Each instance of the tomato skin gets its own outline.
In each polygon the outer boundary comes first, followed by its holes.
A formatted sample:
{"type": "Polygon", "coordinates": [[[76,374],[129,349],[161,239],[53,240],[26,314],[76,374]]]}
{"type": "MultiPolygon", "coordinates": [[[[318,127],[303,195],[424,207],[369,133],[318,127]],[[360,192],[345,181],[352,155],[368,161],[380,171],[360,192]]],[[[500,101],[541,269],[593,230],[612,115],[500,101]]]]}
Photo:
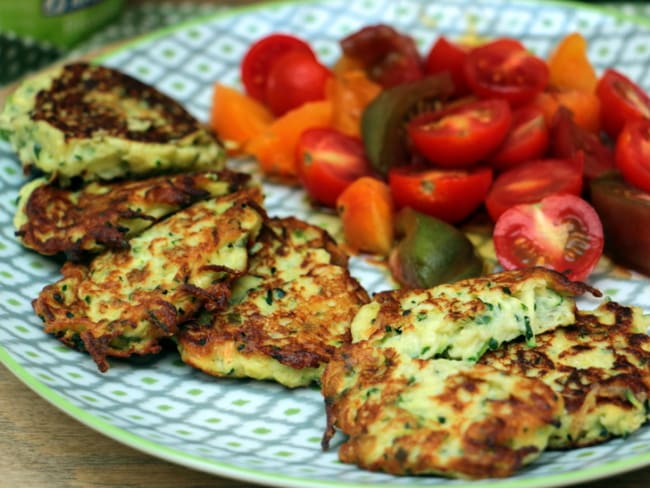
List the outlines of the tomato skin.
{"type": "Polygon", "coordinates": [[[598,82],[596,89],[596,93],[601,103],[601,124],[603,129],[612,139],[616,138],[627,121],[643,118],[650,118],[650,96],[632,80],[616,70],[610,68],[605,70],[598,82]]]}
{"type": "Polygon", "coordinates": [[[412,119],[407,126],[409,136],[418,151],[430,161],[443,167],[456,168],[469,166],[480,161],[497,148],[505,138],[510,127],[512,116],[508,103],[502,100],[492,99],[453,105],[436,111],[426,112],[412,119]]]}
{"type": "Polygon", "coordinates": [[[274,115],[279,116],[308,102],[322,100],[326,97],[326,85],[332,75],[330,70],[317,61],[313,56],[297,51],[291,51],[279,58],[271,68],[267,79],[265,101],[274,115]]]}
{"type": "Polygon", "coordinates": [[[583,128],[576,123],[571,112],[566,107],[559,107],[553,119],[550,129],[552,143],[550,150],[551,156],[563,159],[575,158],[580,152],[584,157],[584,179],[590,180],[615,169],[614,154],[612,150],[601,141],[598,135],[583,128]]]}
{"type": "Polygon", "coordinates": [[[626,123],[618,137],[615,148],[615,161],[625,180],[637,187],[645,191],[650,192],[650,119],[638,119],[626,123]]]}
{"type": "Polygon", "coordinates": [[[496,169],[502,171],[527,161],[541,158],[547,149],[549,142],[549,132],[546,125],[543,112],[533,105],[521,107],[513,111],[511,127],[505,139],[495,154],[490,157],[489,162],[496,169]]]}
{"type": "Polygon", "coordinates": [[[468,94],[470,90],[467,84],[465,77],[464,65],[466,60],[468,51],[462,47],[448,40],[444,36],[440,36],[436,41],[431,48],[425,60],[425,72],[428,74],[436,74],[441,72],[448,71],[454,84],[456,97],[468,94]]]}
{"type": "Polygon", "coordinates": [[[297,147],[297,156],[299,176],[309,195],[313,200],[330,207],[335,207],[337,199],[351,183],[362,176],[371,175],[370,163],[366,159],[362,140],[346,135],[334,129],[328,128],[311,128],[303,132],[299,139],[297,147]]]}
{"type": "Polygon", "coordinates": [[[521,43],[513,39],[505,38],[492,41],[477,47],[470,51],[464,66],[466,80],[472,91],[481,98],[499,98],[504,99],[515,105],[523,104],[530,101],[546,87],[549,77],[549,70],[547,64],[541,59],[529,53],[521,43]]]}
{"type": "Polygon", "coordinates": [[[426,169],[411,167],[396,167],[389,172],[388,180],[396,207],[399,209],[407,207],[450,223],[456,223],[465,219],[482,204],[492,183],[492,168],[483,167],[464,170],[438,169],[426,169]]]}
{"type": "Polygon", "coordinates": [[[496,222],[507,209],[519,204],[536,203],[545,197],[555,193],[569,193],[577,196],[581,194],[583,181],[582,174],[582,169],[576,162],[557,159],[543,159],[524,163],[514,167],[497,176],[485,200],[486,208],[492,220],[496,222]]]}
{"type": "Polygon", "coordinates": [[[517,205],[504,212],[497,221],[494,230],[493,237],[497,258],[504,269],[508,270],[534,266],[543,266],[565,274],[572,280],[583,281],[588,277],[602,255],[604,243],[602,224],[595,210],[584,200],[572,194],[554,194],[544,198],[538,203],[517,205]]]}
{"type": "Polygon", "coordinates": [[[344,55],[361,61],[370,78],[386,88],[398,85],[407,82],[418,80],[423,77],[423,67],[422,60],[414,40],[409,36],[399,32],[389,25],[378,24],[364,27],[342,39],[340,43],[344,55]]]}
{"type": "Polygon", "coordinates": [[[312,49],[306,42],[299,38],[288,34],[279,33],[275,33],[264,37],[253,43],[246,53],[241,64],[241,76],[244,87],[247,94],[255,99],[264,103],[266,95],[266,85],[268,76],[271,68],[276,60],[288,52],[293,51],[297,51],[309,54],[315,59],[316,57],[312,49]]]}

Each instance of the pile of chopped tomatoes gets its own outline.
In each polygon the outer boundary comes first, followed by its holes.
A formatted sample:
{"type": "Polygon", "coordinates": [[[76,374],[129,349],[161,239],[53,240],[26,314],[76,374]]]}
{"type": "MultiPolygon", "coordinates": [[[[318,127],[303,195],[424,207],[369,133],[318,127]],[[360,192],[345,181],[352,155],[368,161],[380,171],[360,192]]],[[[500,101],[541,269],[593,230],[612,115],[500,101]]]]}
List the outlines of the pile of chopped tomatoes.
{"type": "MultiPolygon", "coordinates": [[[[354,250],[388,255],[394,244],[394,213],[406,207],[459,226],[485,211],[494,225],[494,243],[498,261],[507,269],[535,265],[547,266],[583,281],[598,263],[614,219],[618,235],[626,213],[646,219],[628,227],[634,232],[650,228],[650,98],[642,88],[622,73],[610,68],[598,75],[588,59],[586,40],[577,32],[562,38],[547,60],[534,54],[515,38],[498,38],[470,47],[440,36],[423,56],[411,37],[385,24],[365,27],[340,40],[342,55],[333,67],[324,66],[308,43],[292,35],[276,33],[262,38],[249,48],[240,67],[244,93],[216,83],[210,123],[231,153],[253,154],[266,176],[301,182],[315,204],[333,208],[342,216],[346,241],[354,250]],[[601,179],[618,175],[622,198],[595,209],[589,195],[601,179]],[[619,218],[601,218],[613,214],[619,218]]],[[[650,257],[626,255],[626,264],[650,274],[650,257]]],[[[639,236],[650,244],[650,230],[639,236]]]]}

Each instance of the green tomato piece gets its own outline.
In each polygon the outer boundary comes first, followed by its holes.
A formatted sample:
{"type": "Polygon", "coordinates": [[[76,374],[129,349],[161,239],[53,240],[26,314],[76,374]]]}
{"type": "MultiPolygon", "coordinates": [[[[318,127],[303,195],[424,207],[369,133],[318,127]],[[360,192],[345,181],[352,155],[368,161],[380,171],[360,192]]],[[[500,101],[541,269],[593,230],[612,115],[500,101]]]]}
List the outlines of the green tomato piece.
{"type": "Polygon", "coordinates": [[[396,224],[397,233],[404,236],[393,250],[390,257],[390,268],[394,278],[402,285],[411,288],[428,288],[444,283],[449,283],[463,279],[479,276],[483,273],[484,263],[477,254],[473,245],[464,233],[446,222],[407,208],[398,213],[396,224]]]}
{"type": "Polygon", "coordinates": [[[385,176],[391,167],[408,163],[410,159],[407,141],[406,125],[411,118],[424,111],[436,109],[439,105],[453,94],[454,86],[450,76],[445,72],[415,81],[401,84],[383,91],[369,103],[362,115],[361,124],[361,133],[367,155],[371,164],[376,171],[385,176]]]}

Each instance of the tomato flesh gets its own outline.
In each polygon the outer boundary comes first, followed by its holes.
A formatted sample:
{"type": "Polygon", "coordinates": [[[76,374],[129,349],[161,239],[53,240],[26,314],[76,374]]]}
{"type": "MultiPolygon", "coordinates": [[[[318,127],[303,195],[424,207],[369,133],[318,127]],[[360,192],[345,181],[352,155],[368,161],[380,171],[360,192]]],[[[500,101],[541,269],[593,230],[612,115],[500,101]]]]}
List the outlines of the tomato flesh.
{"type": "Polygon", "coordinates": [[[475,48],[469,53],[464,67],[465,71],[465,77],[470,88],[478,96],[484,98],[502,98],[515,105],[529,102],[546,87],[549,77],[549,69],[545,62],[527,51],[519,41],[505,38],[492,41],[475,48]]]}
{"type": "Polygon", "coordinates": [[[398,167],[391,170],[388,176],[389,185],[397,208],[409,207],[423,213],[451,223],[456,223],[465,219],[481,205],[484,200],[492,182],[492,169],[485,167],[466,170],[440,169],[424,169],[409,167],[398,167]]]}
{"type": "Polygon", "coordinates": [[[546,150],[549,142],[549,136],[543,113],[540,109],[533,106],[525,106],[514,111],[512,117],[512,125],[506,138],[496,152],[490,158],[490,164],[495,168],[502,171],[521,163],[542,157],[546,150]]]}
{"type": "Polygon", "coordinates": [[[312,55],[297,51],[292,51],[280,57],[270,69],[265,89],[265,99],[268,106],[275,116],[279,116],[308,102],[321,100],[325,98],[326,84],[332,75],[330,70],[317,61],[312,55]]]}
{"type": "Polygon", "coordinates": [[[646,119],[638,119],[626,123],[617,140],[615,151],[615,157],[616,163],[626,181],[639,188],[650,193],[650,120],[646,119]]]}
{"type": "Polygon", "coordinates": [[[568,193],[576,195],[580,195],[582,188],[582,168],[572,161],[553,159],[542,159],[521,164],[499,175],[495,180],[486,198],[485,203],[488,213],[495,223],[507,209],[519,204],[539,202],[545,197],[555,193],[568,193]]]}
{"type": "Polygon", "coordinates": [[[312,49],[306,42],[299,38],[288,34],[276,33],[264,37],[253,43],[246,53],[241,64],[241,77],[246,93],[250,96],[261,102],[265,102],[266,92],[266,85],[269,73],[276,60],[290,51],[298,51],[310,55],[315,59],[316,57],[312,49]]]}
{"type": "Polygon", "coordinates": [[[597,85],[596,92],[601,104],[601,126],[611,138],[615,139],[627,121],[643,118],[650,118],[650,96],[639,86],[620,72],[610,68],[605,70],[597,85]]]}
{"type": "Polygon", "coordinates": [[[370,164],[366,158],[362,141],[357,138],[347,135],[330,128],[311,128],[303,132],[300,137],[297,148],[297,156],[299,176],[308,194],[314,201],[330,207],[334,207],[338,198],[349,185],[357,179],[371,173],[370,164]]]}
{"type": "Polygon", "coordinates": [[[407,127],[409,136],[418,151],[430,161],[441,166],[456,168],[470,166],[483,159],[497,148],[505,138],[510,127],[512,116],[508,103],[502,100],[493,99],[466,103],[455,105],[435,111],[423,113],[410,121],[407,127]]]}
{"type": "Polygon", "coordinates": [[[604,244],[602,224],[595,210],[583,199],[571,194],[555,194],[544,198],[539,203],[517,205],[504,212],[497,221],[494,230],[493,237],[497,258],[505,270],[536,266],[543,266],[565,274],[572,280],[584,281],[593,270],[602,254],[604,244]]]}

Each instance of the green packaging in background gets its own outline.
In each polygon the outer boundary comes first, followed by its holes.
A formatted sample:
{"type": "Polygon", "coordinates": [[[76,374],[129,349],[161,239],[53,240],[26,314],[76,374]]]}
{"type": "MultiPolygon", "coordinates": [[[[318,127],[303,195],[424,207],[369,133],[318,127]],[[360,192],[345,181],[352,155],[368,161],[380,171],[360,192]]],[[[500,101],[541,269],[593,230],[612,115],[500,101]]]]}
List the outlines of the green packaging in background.
{"type": "Polygon", "coordinates": [[[70,48],[117,16],[122,8],[124,0],[2,0],[0,7],[0,32],[47,43],[59,48],[66,49],[70,48]]]}

